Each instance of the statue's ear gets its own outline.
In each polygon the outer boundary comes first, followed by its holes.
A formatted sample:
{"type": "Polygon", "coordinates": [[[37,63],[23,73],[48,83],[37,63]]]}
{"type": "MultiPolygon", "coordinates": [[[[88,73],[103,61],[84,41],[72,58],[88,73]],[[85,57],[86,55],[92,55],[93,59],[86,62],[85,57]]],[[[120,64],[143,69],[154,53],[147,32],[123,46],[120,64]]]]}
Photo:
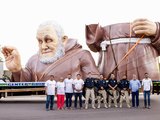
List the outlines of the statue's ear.
{"type": "Polygon", "coordinates": [[[66,44],[68,40],[68,36],[64,35],[62,39],[62,43],[65,45],[66,44]]]}

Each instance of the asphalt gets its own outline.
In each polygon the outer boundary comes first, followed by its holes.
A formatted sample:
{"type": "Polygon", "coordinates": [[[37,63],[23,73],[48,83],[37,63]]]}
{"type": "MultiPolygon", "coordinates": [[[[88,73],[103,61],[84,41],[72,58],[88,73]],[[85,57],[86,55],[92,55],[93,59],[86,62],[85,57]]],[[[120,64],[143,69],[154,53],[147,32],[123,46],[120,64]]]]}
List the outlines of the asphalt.
{"type": "Polygon", "coordinates": [[[128,109],[125,104],[123,108],[114,108],[104,109],[106,108],[95,109],[95,110],[90,108],[87,110],[84,109],[80,110],[81,109],[73,110],[57,110],[56,108],[56,104],[54,104],[54,106],[55,110],[51,111],[46,111],[45,108],[45,96],[25,96],[17,97],[19,96],[13,97],[9,97],[0,99],[0,120],[152,120],[160,120],[160,96],[158,95],[152,95],[151,98],[151,109],[144,109],[143,106],[143,95],[140,95],[140,107],[138,108],[134,108],[128,109]]]}

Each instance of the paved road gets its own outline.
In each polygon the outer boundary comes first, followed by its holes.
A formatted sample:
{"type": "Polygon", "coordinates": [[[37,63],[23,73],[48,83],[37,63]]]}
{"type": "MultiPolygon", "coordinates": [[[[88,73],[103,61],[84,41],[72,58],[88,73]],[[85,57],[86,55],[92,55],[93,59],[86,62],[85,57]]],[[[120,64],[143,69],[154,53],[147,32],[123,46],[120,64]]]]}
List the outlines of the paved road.
{"type": "Polygon", "coordinates": [[[45,102],[43,101],[34,102],[30,101],[21,102],[19,101],[15,103],[16,102],[6,101],[0,101],[0,120],[160,120],[160,96],[154,95],[152,95],[152,101],[151,99],[152,108],[150,109],[143,109],[143,100],[141,95],[140,99],[140,108],[133,108],[129,109],[125,107],[126,108],[116,108],[104,109],[104,108],[93,110],[94,109],[82,110],[66,110],[60,111],[56,110],[52,111],[45,111],[45,102]]]}

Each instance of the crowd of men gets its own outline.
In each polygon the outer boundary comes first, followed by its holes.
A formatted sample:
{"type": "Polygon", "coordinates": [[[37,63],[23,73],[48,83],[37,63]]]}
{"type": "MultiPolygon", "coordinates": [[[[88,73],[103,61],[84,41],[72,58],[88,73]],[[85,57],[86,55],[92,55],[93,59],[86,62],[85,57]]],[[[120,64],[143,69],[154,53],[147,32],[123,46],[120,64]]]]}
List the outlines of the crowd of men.
{"type": "Polygon", "coordinates": [[[76,79],[72,79],[72,78],[71,74],[68,74],[67,78],[63,79],[62,76],[58,82],[55,80],[53,75],[51,75],[50,79],[45,82],[46,94],[47,97],[46,102],[46,111],[53,110],[53,109],[55,94],[57,97],[57,108],[58,110],[69,109],[75,109],[80,108],[78,109],[83,109],[83,105],[82,98],[84,94],[85,102],[84,108],[88,110],[89,104],[88,106],[90,99],[91,101],[91,107],[94,109],[99,109],[103,100],[104,108],[110,108],[112,104],[112,100],[113,100],[114,106],[116,109],[118,107],[117,100],[119,94],[120,96],[119,107],[122,108],[123,106],[123,101],[125,98],[128,109],[129,108],[131,108],[129,97],[130,93],[132,94],[132,107],[134,108],[138,108],[139,106],[139,90],[142,85],[142,89],[144,94],[144,108],[148,108],[149,109],[151,108],[150,99],[150,94],[152,91],[152,81],[149,77],[148,73],[145,73],[144,78],[141,83],[137,78],[135,74],[133,74],[133,79],[131,80],[127,80],[127,76],[123,75],[122,79],[118,81],[116,79],[114,74],[111,74],[109,80],[106,80],[106,78],[104,78],[102,74],[99,77],[99,79],[91,77],[93,73],[89,72],[87,77],[84,81],[81,77],[81,74],[77,74],[76,79]],[[74,107],[72,107],[72,98],[74,94],[74,107]],[[97,101],[97,107],[95,104],[96,99],[97,101]],[[79,100],[79,107],[77,107],[78,102],[79,100]],[[63,104],[66,103],[66,105],[63,104]]]}

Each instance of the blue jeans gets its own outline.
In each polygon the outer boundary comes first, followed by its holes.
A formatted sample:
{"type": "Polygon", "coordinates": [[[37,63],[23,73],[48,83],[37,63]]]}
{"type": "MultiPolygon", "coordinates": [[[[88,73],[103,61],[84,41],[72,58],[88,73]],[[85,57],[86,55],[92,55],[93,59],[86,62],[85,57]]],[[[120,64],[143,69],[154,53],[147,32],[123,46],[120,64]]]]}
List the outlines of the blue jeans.
{"type": "Polygon", "coordinates": [[[49,105],[50,105],[50,109],[53,109],[54,96],[55,95],[47,95],[46,98],[46,109],[49,109],[49,105]]]}
{"type": "Polygon", "coordinates": [[[72,97],[73,93],[65,93],[66,97],[66,107],[71,107],[72,105],[72,97]]]}
{"type": "Polygon", "coordinates": [[[77,108],[77,99],[79,96],[79,105],[81,109],[82,105],[82,93],[75,93],[75,98],[74,107],[77,108]]]}
{"type": "Polygon", "coordinates": [[[139,91],[135,91],[137,92],[132,92],[132,107],[136,107],[140,106],[139,105],[139,91]],[[135,98],[136,100],[136,106],[135,105],[135,98]]]}
{"type": "Polygon", "coordinates": [[[144,91],[144,106],[147,107],[147,97],[148,99],[148,106],[150,106],[150,91],[144,91]]]}

